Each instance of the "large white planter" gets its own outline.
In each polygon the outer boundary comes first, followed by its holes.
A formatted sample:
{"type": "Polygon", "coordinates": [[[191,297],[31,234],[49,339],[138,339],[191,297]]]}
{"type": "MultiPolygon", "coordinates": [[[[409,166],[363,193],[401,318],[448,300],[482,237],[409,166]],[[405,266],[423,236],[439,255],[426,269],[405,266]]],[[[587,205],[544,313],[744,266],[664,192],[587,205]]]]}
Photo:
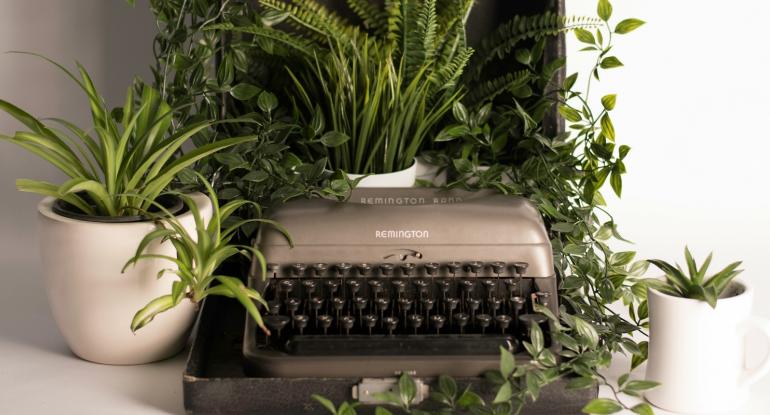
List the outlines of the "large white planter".
{"type": "Polygon", "coordinates": [[[650,325],[649,351],[646,378],[662,385],[645,393],[646,399],[656,406],[673,412],[689,414],[708,414],[734,410],[747,400],[748,386],[770,371],[770,356],[766,356],[763,363],[753,368],[746,368],[745,357],[745,338],[748,331],[759,329],[770,339],[770,321],[750,316],[754,291],[744,283],[733,282],[733,289],[739,294],[718,300],[716,308],[712,309],[706,302],[672,296],[650,289],[648,293],[650,325]]]}
{"type": "MultiPolygon", "coordinates": [[[[156,297],[170,293],[175,274],[167,274],[158,280],[156,276],[162,268],[173,268],[175,264],[164,260],[142,260],[122,274],[121,269],[134,254],[139,243],[145,235],[156,228],[152,222],[115,223],[101,223],[71,219],[52,212],[53,198],[46,198],[38,205],[43,272],[51,311],[64,338],[73,352],[83,359],[99,363],[124,365],[148,363],[169,357],[179,352],[184,346],[195,315],[195,308],[188,300],[171,310],[161,314],[135,334],[130,331],[130,324],[135,312],[156,297]]],[[[208,222],[212,213],[211,201],[202,193],[191,194],[208,222]]],[[[152,253],[175,256],[172,244],[155,242],[147,248],[152,253]]],[[[194,235],[194,219],[188,211],[177,218],[194,235]]]]}
{"type": "Polygon", "coordinates": [[[447,170],[443,169],[439,166],[428,163],[423,157],[416,157],[416,179],[425,182],[430,182],[433,186],[438,187],[445,185],[447,181],[447,170]]]}
{"type": "Polygon", "coordinates": [[[390,173],[365,175],[357,174],[348,174],[349,179],[356,179],[364,177],[358,184],[357,187],[362,188],[398,188],[413,187],[415,183],[417,167],[417,163],[413,163],[412,166],[406,169],[390,173]]]}

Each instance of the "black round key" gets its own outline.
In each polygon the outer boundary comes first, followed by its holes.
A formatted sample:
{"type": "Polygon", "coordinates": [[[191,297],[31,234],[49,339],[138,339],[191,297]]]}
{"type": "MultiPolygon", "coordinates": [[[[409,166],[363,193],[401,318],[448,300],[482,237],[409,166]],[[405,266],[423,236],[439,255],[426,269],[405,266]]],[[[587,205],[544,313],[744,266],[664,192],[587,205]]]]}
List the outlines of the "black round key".
{"type": "Polygon", "coordinates": [[[355,302],[357,310],[362,310],[366,308],[368,300],[366,298],[362,297],[356,297],[354,300],[354,304],[355,302]]]}
{"type": "Polygon", "coordinates": [[[484,279],[482,282],[486,290],[489,297],[491,298],[491,296],[495,293],[497,286],[497,281],[493,279],[484,279]]]}
{"type": "Polygon", "coordinates": [[[454,277],[457,271],[461,267],[461,263],[459,262],[454,261],[452,262],[448,262],[446,265],[449,271],[454,277]]]}
{"type": "Polygon", "coordinates": [[[315,271],[315,275],[318,277],[324,277],[328,269],[328,265],[325,263],[316,263],[312,265],[313,270],[315,271]]]}
{"type": "Polygon", "coordinates": [[[414,284],[418,291],[422,294],[426,293],[428,289],[429,284],[430,283],[423,279],[416,279],[415,281],[414,279],[414,284]]]}
{"type": "Polygon", "coordinates": [[[283,291],[289,294],[292,290],[293,291],[295,284],[295,280],[285,279],[280,282],[280,286],[283,291]]]}
{"type": "Polygon", "coordinates": [[[344,316],[340,319],[342,327],[342,328],[346,330],[346,335],[349,335],[350,331],[354,326],[355,322],[355,318],[351,316],[344,316]]]}
{"type": "Polygon", "coordinates": [[[277,331],[277,337],[280,337],[282,329],[289,323],[290,319],[288,316],[282,315],[270,315],[264,317],[264,321],[267,326],[272,330],[277,331]]]}
{"type": "Polygon", "coordinates": [[[435,302],[433,299],[429,298],[425,298],[421,300],[421,302],[423,309],[426,313],[429,313],[433,308],[435,302]]]}
{"type": "Polygon", "coordinates": [[[315,311],[317,311],[323,307],[324,300],[322,298],[318,297],[312,297],[310,301],[311,308],[315,311]]]}
{"type": "Polygon", "coordinates": [[[269,313],[275,315],[280,313],[281,305],[280,301],[276,300],[268,302],[269,313]]]}
{"type": "Polygon", "coordinates": [[[302,314],[298,314],[293,317],[293,323],[296,328],[300,331],[300,335],[302,335],[304,330],[307,326],[308,322],[308,317],[302,314]]]}
{"type": "Polygon", "coordinates": [[[402,299],[398,300],[399,306],[401,311],[405,313],[410,310],[411,306],[413,302],[411,299],[405,298],[400,298],[402,299]]]}
{"type": "Polygon", "coordinates": [[[392,335],[394,330],[397,328],[399,320],[398,318],[393,316],[384,317],[383,322],[390,335],[392,335]]]}
{"type": "Polygon", "coordinates": [[[430,263],[423,264],[427,275],[432,276],[436,274],[440,266],[439,264],[434,262],[430,262],[430,263]]]}
{"type": "Polygon", "coordinates": [[[481,301],[475,298],[472,298],[468,300],[468,306],[471,311],[475,311],[478,310],[480,305],[481,301]]]}
{"type": "Polygon", "coordinates": [[[504,283],[508,289],[509,293],[513,293],[519,286],[519,282],[517,280],[510,278],[504,279],[504,283]]]}
{"type": "Polygon", "coordinates": [[[357,268],[361,276],[368,276],[371,272],[372,268],[372,265],[367,263],[363,263],[358,265],[357,265],[356,269],[357,268]]]}
{"type": "Polygon", "coordinates": [[[391,263],[380,263],[379,266],[381,275],[386,277],[392,275],[393,270],[395,266],[391,263]]]}
{"type": "Polygon", "coordinates": [[[376,325],[378,318],[376,315],[370,314],[368,314],[363,316],[362,320],[364,323],[366,327],[368,327],[370,336],[372,334],[372,330],[376,325]]]}
{"type": "Polygon", "coordinates": [[[342,298],[338,297],[334,297],[332,300],[332,304],[334,309],[339,312],[343,309],[345,304],[345,300],[342,298]]]}
{"type": "Polygon", "coordinates": [[[513,262],[512,265],[516,274],[519,276],[523,276],[526,272],[529,265],[527,262],[513,262]]]}
{"type": "Polygon", "coordinates": [[[440,329],[444,326],[446,319],[443,315],[435,314],[431,316],[430,315],[430,320],[431,324],[436,331],[436,335],[440,333],[440,329]]]}
{"type": "Polygon", "coordinates": [[[376,300],[376,306],[378,310],[382,312],[387,310],[389,305],[389,301],[385,298],[380,298],[376,300]]]}
{"type": "Polygon", "coordinates": [[[485,333],[486,328],[489,327],[490,324],[492,320],[491,316],[487,314],[477,314],[475,318],[482,330],[482,333],[485,333]]]}
{"type": "Polygon", "coordinates": [[[445,294],[450,290],[451,284],[448,280],[444,279],[441,279],[436,282],[441,292],[445,294]]]}
{"type": "Polygon", "coordinates": [[[550,300],[550,294],[549,292],[538,291],[536,294],[538,301],[542,306],[547,307],[549,306],[550,300]]]}
{"type": "Polygon", "coordinates": [[[475,281],[471,279],[462,279],[460,285],[461,283],[462,288],[467,292],[465,293],[472,293],[474,289],[475,285],[475,281]]]}
{"type": "Polygon", "coordinates": [[[516,296],[511,299],[513,303],[515,311],[520,312],[524,307],[526,302],[524,298],[517,296],[516,296]]]}
{"type": "Polygon", "coordinates": [[[292,269],[295,275],[296,276],[300,278],[304,277],[305,271],[307,267],[306,264],[302,263],[296,263],[292,265],[292,269]]]}
{"type": "Polygon", "coordinates": [[[410,314],[407,318],[409,326],[413,328],[415,333],[416,335],[419,328],[422,324],[424,319],[421,315],[417,314],[410,314]]]}
{"type": "Polygon", "coordinates": [[[353,279],[346,281],[346,283],[350,292],[352,296],[356,295],[360,289],[360,282],[354,279],[353,279]]]}
{"type": "Polygon", "coordinates": [[[293,298],[289,298],[286,302],[286,307],[288,311],[293,313],[297,311],[301,303],[299,299],[292,297],[293,298]]]}
{"type": "Polygon", "coordinates": [[[328,329],[331,325],[333,321],[333,317],[329,315],[324,314],[318,316],[317,319],[324,331],[324,334],[327,334],[328,330],[328,329]]]}
{"type": "Polygon", "coordinates": [[[496,261],[491,263],[490,266],[493,272],[494,273],[499,276],[499,274],[503,273],[505,269],[505,263],[500,261],[496,261]]]}
{"type": "Polygon", "coordinates": [[[414,263],[403,263],[400,265],[401,271],[403,276],[407,277],[411,276],[411,275],[415,268],[416,267],[414,263]]]}
{"type": "Polygon", "coordinates": [[[467,266],[468,270],[472,273],[474,274],[478,274],[481,270],[483,266],[483,263],[479,261],[472,261],[467,264],[467,266]]]}
{"type": "Polygon", "coordinates": [[[501,308],[502,302],[502,300],[498,298],[493,298],[486,301],[488,302],[488,306],[493,315],[493,317],[496,317],[497,313],[497,311],[501,308]]]}
{"type": "Polygon", "coordinates": [[[352,264],[342,262],[344,263],[339,263],[335,265],[335,267],[340,277],[344,276],[352,267],[352,264]]]}
{"type": "Polygon", "coordinates": [[[459,303],[459,299],[454,297],[447,298],[446,303],[446,304],[450,312],[457,308],[457,307],[459,303]]]}
{"type": "Polygon", "coordinates": [[[324,283],[330,295],[332,295],[337,292],[339,286],[339,282],[335,280],[326,280],[324,283]]]}
{"type": "Polygon", "coordinates": [[[464,313],[457,313],[453,315],[455,322],[459,325],[461,334],[464,333],[464,327],[467,325],[469,318],[468,314],[464,313]]]}
{"type": "Polygon", "coordinates": [[[382,291],[382,283],[381,281],[372,279],[368,281],[368,285],[369,285],[371,290],[375,295],[375,296],[382,291]]]}
{"type": "Polygon", "coordinates": [[[310,295],[315,291],[317,284],[315,281],[311,280],[304,280],[303,279],[302,284],[307,294],[310,295]]]}
{"type": "Polygon", "coordinates": [[[395,290],[398,295],[399,293],[399,295],[404,293],[406,289],[406,283],[404,280],[396,279],[391,282],[391,283],[395,290]]]}
{"type": "Polygon", "coordinates": [[[509,326],[512,320],[512,319],[509,315],[501,314],[495,317],[496,323],[497,321],[498,326],[501,330],[501,333],[505,333],[505,332],[509,326]]]}

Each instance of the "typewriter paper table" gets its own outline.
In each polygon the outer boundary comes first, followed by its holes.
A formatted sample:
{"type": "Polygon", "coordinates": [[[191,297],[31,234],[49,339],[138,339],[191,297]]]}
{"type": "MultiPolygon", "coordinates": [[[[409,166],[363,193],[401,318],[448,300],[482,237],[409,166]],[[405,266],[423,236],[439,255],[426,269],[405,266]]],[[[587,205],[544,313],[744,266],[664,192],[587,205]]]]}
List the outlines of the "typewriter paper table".
{"type": "MultiPolygon", "coordinates": [[[[0,274],[3,285],[0,295],[0,414],[17,415],[37,414],[110,415],[183,414],[181,375],[186,355],[182,354],[166,361],[147,365],[127,367],[98,365],[80,360],[69,352],[57,330],[48,308],[36,258],[29,258],[13,264],[4,264],[0,274]]],[[[770,413],[770,376],[753,387],[750,404],[734,413],[736,415],[765,415],[770,413]]],[[[608,374],[613,380],[628,366],[628,360],[619,356],[608,374]]],[[[609,396],[610,392],[602,389],[600,396],[609,396]]],[[[669,414],[659,410],[655,414],[669,414]]],[[[635,402],[630,397],[628,403],[635,402]]]]}

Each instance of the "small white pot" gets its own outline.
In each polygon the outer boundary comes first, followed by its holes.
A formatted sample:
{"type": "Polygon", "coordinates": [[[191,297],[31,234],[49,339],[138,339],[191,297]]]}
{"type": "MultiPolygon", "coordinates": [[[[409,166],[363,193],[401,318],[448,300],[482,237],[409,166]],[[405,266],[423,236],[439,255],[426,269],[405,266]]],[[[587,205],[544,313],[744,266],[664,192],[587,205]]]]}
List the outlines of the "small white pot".
{"type": "Polygon", "coordinates": [[[364,177],[358,184],[357,187],[362,188],[400,188],[413,187],[415,183],[417,167],[416,161],[412,166],[406,169],[389,173],[365,175],[359,174],[348,174],[349,179],[356,179],[364,177]]]}
{"type": "Polygon", "coordinates": [[[447,173],[446,169],[442,170],[440,166],[434,165],[429,163],[422,157],[416,157],[416,179],[422,181],[432,183],[433,186],[439,187],[445,185],[447,181],[447,173]]]}
{"type": "Polygon", "coordinates": [[[737,295],[719,299],[714,310],[705,302],[671,296],[652,289],[648,290],[650,333],[646,379],[661,382],[660,386],[645,393],[646,400],[663,409],[679,413],[694,414],[708,414],[734,410],[747,400],[748,387],[770,371],[770,355],[760,365],[752,368],[746,368],[745,353],[746,334],[752,330],[761,330],[770,342],[770,321],[750,316],[754,291],[744,283],[734,281],[732,287],[737,295]]]}
{"type": "MultiPolygon", "coordinates": [[[[54,198],[46,198],[38,204],[42,262],[47,294],[52,313],[63,336],[72,351],[81,358],[98,363],[123,365],[148,363],[169,357],[179,352],[185,345],[195,314],[195,307],[187,300],[175,308],[159,315],[149,324],[135,334],[130,331],[130,323],[135,313],[152,299],[169,293],[176,275],[168,273],[158,280],[157,273],[164,268],[176,268],[173,263],[163,260],[141,260],[121,274],[121,269],[134,254],[142,238],[157,227],[151,222],[105,223],[76,220],[59,215],[52,210],[54,198]]],[[[207,222],[211,218],[212,208],[209,198],[202,194],[191,194],[207,222]]],[[[161,244],[155,241],[148,247],[147,252],[175,257],[175,250],[169,242],[161,244]]],[[[193,215],[187,212],[177,216],[181,223],[193,236],[195,227],[193,215]]]]}

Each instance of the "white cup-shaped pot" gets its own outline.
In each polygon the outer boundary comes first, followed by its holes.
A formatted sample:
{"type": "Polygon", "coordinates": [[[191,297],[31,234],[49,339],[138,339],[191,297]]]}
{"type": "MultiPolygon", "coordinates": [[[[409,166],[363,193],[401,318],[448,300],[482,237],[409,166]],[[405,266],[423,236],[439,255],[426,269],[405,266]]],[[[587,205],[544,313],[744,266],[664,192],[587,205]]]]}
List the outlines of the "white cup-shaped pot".
{"type": "Polygon", "coordinates": [[[770,371],[770,356],[766,355],[762,364],[749,368],[746,364],[746,336],[750,331],[759,330],[770,340],[770,321],[750,316],[754,290],[742,282],[733,282],[729,290],[735,290],[733,296],[719,299],[716,308],[711,308],[706,302],[671,296],[652,289],[648,290],[650,333],[646,379],[661,382],[660,386],[645,393],[645,397],[649,402],[662,409],[685,414],[709,414],[734,410],[747,400],[749,386],[770,371]]]}
{"type": "Polygon", "coordinates": [[[416,179],[422,181],[432,183],[433,186],[439,187],[445,185],[447,181],[447,169],[442,170],[440,166],[428,163],[423,157],[417,157],[416,160],[416,172],[415,170],[416,179]]]}
{"type": "MultiPolygon", "coordinates": [[[[170,272],[157,279],[158,272],[165,268],[175,268],[170,261],[144,259],[121,274],[121,269],[134,254],[141,240],[156,227],[152,222],[106,223],[73,219],[59,215],[52,210],[54,198],[46,198],[38,205],[42,263],[47,294],[53,316],[70,349],[79,357],[97,363],[124,365],[149,363],[169,357],[179,352],[185,345],[195,314],[195,307],[187,300],[175,308],[159,315],[148,325],[134,333],[130,329],[131,320],[136,312],[154,298],[171,293],[171,286],[176,276],[170,272]]],[[[209,198],[202,194],[190,194],[207,222],[211,218],[212,208],[209,198]]],[[[171,243],[154,241],[145,252],[175,257],[176,253],[171,243]]],[[[176,216],[186,229],[194,236],[194,219],[190,211],[176,216]]]]}
{"type": "Polygon", "coordinates": [[[409,168],[389,173],[364,175],[360,174],[348,174],[349,179],[357,179],[363,177],[356,187],[362,188],[400,188],[413,187],[415,183],[417,168],[417,164],[415,161],[409,168]]]}

